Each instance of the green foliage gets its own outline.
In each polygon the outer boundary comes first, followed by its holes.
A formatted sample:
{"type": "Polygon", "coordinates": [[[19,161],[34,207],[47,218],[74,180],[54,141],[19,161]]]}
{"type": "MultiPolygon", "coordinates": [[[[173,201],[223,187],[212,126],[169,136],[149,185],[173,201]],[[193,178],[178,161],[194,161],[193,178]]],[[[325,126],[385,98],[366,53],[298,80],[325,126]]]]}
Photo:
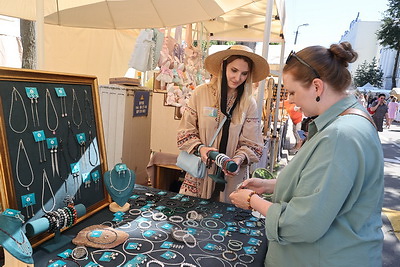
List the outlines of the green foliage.
{"type": "Polygon", "coordinates": [[[382,87],[383,79],[383,72],[377,64],[377,61],[375,57],[374,57],[371,63],[367,63],[367,61],[365,61],[360,65],[357,67],[354,78],[354,83],[357,87],[361,87],[367,83],[369,83],[375,87],[381,88],[382,87]]]}
{"type": "Polygon", "coordinates": [[[379,42],[382,46],[387,46],[392,49],[399,50],[400,46],[400,37],[399,39],[400,33],[400,0],[388,0],[388,9],[384,12],[384,16],[382,22],[381,28],[377,31],[377,35],[379,42]]]}

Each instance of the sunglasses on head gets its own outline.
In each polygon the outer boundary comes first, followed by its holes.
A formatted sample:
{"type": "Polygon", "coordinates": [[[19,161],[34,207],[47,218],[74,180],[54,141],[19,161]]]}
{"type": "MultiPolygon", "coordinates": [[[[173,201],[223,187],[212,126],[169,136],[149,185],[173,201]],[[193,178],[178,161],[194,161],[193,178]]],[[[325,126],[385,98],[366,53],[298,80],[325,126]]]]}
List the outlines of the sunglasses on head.
{"type": "Polygon", "coordinates": [[[311,69],[314,74],[315,74],[316,78],[320,78],[320,76],[316,70],[310,65],[298,56],[297,57],[296,53],[292,50],[287,58],[286,63],[287,65],[291,59],[294,58],[296,59],[301,63],[310,69],[311,69]]]}

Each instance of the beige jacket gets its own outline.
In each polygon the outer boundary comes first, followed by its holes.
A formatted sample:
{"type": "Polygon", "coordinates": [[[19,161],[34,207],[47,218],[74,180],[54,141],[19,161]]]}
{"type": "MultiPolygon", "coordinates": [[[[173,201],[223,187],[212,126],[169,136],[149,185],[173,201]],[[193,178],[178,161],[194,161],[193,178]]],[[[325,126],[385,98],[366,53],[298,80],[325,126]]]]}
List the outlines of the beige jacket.
{"type": "MultiPolygon", "coordinates": [[[[254,162],[258,162],[262,155],[263,147],[263,142],[260,124],[260,120],[257,116],[257,106],[253,97],[248,99],[243,112],[239,115],[239,103],[233,112],[231,121],[227,146],[226,155],[231,158],[239,154],[244,160],[239,172],[237,175],[224,177],[227,181],[225,189],[220,195],[220,201],[230,203],[229,194],[235,190],[236,186],[248,177],[248,165],[254,162]]],[[[178,128],[177,143],[179,149],[191,153],[197,145],[204,144],[208,146],[220,123],[224,116],[220,109],[220,102],[216,84],[204,84],[197,87],[194,91],[185,110],[178,128]]],[[[180,189],[180,193],[187,195],[195,196],[208,199],[211,197],[215,184],[212,179],[208,177],[200,178],[195,178],[186,173],[185,179],[180,189]]],[[[218,135],[212,146],[218,149],[222,133],[222,129],[218,135]]],[[[227,105],[229,110],[232,106],[235,99],[229,99],[227,105]]],[[[208,170],[208,174],[213,174],[215,170],[215,163],[213,167],[208,170]]]]}

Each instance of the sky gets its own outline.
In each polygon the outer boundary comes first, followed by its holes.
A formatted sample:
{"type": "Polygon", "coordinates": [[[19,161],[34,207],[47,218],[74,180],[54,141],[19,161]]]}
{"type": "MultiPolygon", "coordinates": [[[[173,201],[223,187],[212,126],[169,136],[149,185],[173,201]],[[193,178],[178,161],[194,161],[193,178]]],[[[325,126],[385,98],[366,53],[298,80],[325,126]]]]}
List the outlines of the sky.
{"type": "Polygon", "coordinates": [[[285,0],[286,10],[285,34],[286,44],[285,52],[293,50],[298,51],[305,47],[313,45],[320,45],[328,47],[333,43],[338,43],[341,37],[349,28],[350,24],[357,16],[360,11],[359,20],[366,21],[380,21],[383,17],[383,13],[388,7],[388,0],[337,0],[333,1],[327,0],[285,0]],[[307,23],[310,25],[299,27],[296,47],[294,45],[295,33],[298,26],[307,23]]]}

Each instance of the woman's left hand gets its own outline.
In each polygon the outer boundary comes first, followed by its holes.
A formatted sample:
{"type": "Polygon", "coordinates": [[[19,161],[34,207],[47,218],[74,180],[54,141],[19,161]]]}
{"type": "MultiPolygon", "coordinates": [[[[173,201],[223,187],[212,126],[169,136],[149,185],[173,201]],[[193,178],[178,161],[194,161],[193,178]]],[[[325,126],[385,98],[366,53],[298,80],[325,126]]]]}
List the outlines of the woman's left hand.
{"type": "Polygon", "coordinates": [[[252,191],[253,190],[247,189],[237,189],[229,195],[231,202],[237,207],[244,209],[249,209],[248,197],[252,191]]]}
{"type": "Polygon", "coordinates": [[[234,172],[229,172],[229,171],[224,169],[224,168],[222,169],[225,175],[234,176],[238,174],[240,169],[241,163],[242,165],[242,160],[239,158],[232,158],[231,161],[235,162],[238,166],[237,170],[234,172]]]}

